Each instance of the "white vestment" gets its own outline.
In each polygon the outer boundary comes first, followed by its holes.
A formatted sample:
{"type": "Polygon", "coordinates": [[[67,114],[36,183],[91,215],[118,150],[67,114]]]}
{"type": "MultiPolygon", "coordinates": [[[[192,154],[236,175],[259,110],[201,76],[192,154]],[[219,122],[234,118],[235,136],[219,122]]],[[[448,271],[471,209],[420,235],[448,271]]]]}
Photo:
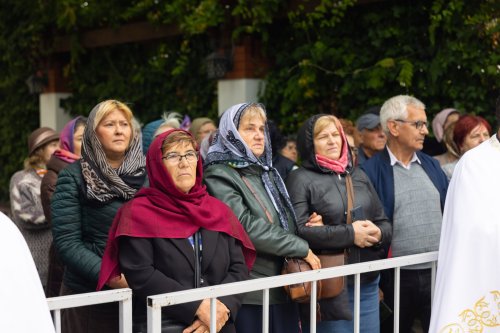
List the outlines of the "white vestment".
{"type": "Polygon", "coordinates": [[[0,332],[33,333],[31,332],[54,333],[54,328],[41,282],[30,251],[22,235],[15,224],[6,216],[0,212],[0,332]]]}
{"type": "Polygon", "coordinates": [[[500,144],[495,135],[489,140],[467,152],[460,160],[453,174],[447,195],[443,220],[439,251],[436,285],[433,302],[430,333],[500,332],[500,144]]]}

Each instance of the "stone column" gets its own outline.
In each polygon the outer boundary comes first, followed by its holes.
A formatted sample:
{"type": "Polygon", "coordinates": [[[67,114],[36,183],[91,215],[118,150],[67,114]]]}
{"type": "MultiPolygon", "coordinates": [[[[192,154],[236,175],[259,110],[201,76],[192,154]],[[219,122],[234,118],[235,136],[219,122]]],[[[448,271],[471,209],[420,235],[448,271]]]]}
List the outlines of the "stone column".
{"type": "Polygon", "coordinates": [[[259,102],[259,96],[265,89],[263,78],[269,67],[268,61],[262,54],[260,44],[249,37],[245,39],[241,45],[235,46],[232,52],[233,67],[224,77],[218,81],[217,90],[218,88],[218,111],[220,116],[229,106],[244,102],[259,102]]]}
{"type": "Polygon", "coordinates": [[[59,132],[72,117],[61,106],[61,100],[71,95],[67,88],[66,81],[62,74],[62,64],[56,61],[51,64],[51,68],[47,70],[47,85],[44,90],[39,96],[40,114],[40,127],[46,126],[54,129],[59,132]]]}

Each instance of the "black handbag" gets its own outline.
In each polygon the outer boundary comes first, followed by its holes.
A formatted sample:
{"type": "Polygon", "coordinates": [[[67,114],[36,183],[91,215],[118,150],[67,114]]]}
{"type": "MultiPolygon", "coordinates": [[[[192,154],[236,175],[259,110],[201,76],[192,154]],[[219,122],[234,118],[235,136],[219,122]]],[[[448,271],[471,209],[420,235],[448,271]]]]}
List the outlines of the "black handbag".
{"type": "MultiPolygon", "coordinates": [[[[201,279],[201,252],[200,233],[198,230],[194,235],[194,241],[195,263],[195,288],[199,288],[201,279]]],[[[162,329],[161,330],[162,333],[182,333],[185,328],[187,327],[186,324],[180,322],[174,319],[164,318],[161,325],[162,329]]],[[[142,321],[133,324],[133,333],[147,333],[147,321],[142,321]]]]}

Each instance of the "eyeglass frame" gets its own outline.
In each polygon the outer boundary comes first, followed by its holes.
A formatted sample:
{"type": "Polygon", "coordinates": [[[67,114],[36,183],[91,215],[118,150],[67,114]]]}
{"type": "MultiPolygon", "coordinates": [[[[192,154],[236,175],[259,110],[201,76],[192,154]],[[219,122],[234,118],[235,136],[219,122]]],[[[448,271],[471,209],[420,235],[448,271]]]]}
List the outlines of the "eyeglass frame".
{"type": "MultiPolygon", "coordinates": [[[[179,165],[182,160],[182,158],[185,158],[188,163],[193,163],[198,161],[199,159],[199,153],[195,151],[190,151],[185,154],[180,154],[172,152],[173,153],[168,153],[164,156],[162,156],[162,160],[166,160],[173,165],[179,165]],[[175,158],[173,161],[169,160],[169,156],[168,155],[170,154],[174,154],[178,155],[177,163],[176,161],[175,163],[175,158]],[[187,156],[191,154],[194,154],[196,158],[194,161],[190,161],[187,156]]],[[[170,156],[171,157],[173,158],[173,156],[170,156]]]]}
{"type": "Polygon", "coordinates": [[[428,128],[428,122],[426,121],[416,120],[418,121],[411,121],[399,119],[391,119],[394,121],[410,124],[414,126],[418,130],[422,129],[423,125],[424,126],[427,128],[428,128]]]}

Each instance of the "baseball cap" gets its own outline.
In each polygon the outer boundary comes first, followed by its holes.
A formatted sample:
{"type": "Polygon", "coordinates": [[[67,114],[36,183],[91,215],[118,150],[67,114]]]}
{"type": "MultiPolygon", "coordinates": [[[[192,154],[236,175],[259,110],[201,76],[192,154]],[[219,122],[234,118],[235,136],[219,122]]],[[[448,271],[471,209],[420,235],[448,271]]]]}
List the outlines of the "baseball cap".
{"type": "Polygon", "coordinates": [[[377,115],[371,113],[367,113],[359,117],[356,122],[356,126],[359,131],[361,131],[366,128],[367,129],[373,129],[379,125],[380,123],[380,117],[377,115]]]}

